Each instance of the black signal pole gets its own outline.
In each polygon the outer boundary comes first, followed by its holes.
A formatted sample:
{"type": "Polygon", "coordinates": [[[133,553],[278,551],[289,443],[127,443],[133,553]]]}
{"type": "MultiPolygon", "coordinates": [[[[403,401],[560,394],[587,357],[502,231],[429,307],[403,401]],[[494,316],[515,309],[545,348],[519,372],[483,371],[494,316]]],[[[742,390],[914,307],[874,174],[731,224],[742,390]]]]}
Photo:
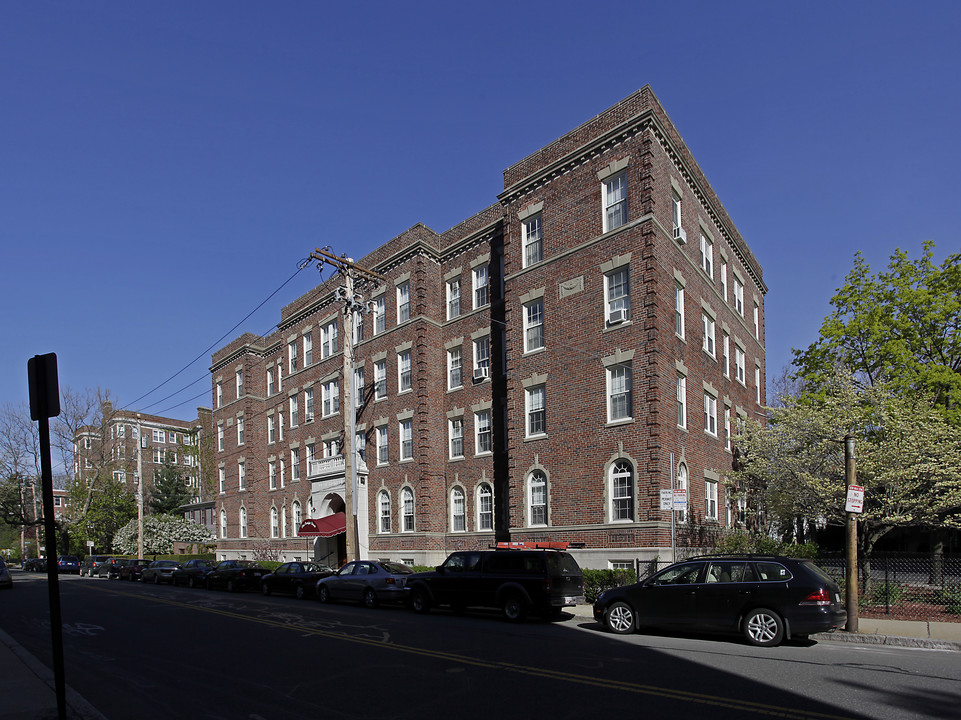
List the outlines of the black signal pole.
{"type": "Polygon", "coordinates": [[[50,450],[49,418],[60,415],[59,392],[56,355],[52,353],[28,359],[28,373],[31,419],[38,422],[39,432],[43,509],[46,546],[49,598],[55,686],[59,720],[66,720],[66,708],[62,624],[57,557],[57,541],[53,499],[52,470],[50,450]]]}

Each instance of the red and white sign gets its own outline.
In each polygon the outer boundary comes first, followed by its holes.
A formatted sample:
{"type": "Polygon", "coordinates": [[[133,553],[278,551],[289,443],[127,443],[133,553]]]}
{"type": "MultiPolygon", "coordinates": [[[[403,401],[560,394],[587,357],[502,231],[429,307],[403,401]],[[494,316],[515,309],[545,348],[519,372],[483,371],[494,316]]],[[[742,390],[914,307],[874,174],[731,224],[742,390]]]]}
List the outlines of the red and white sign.
{"type": "Polygon", "coordinates": [[[851,485],[847,487],[847,491],[845,512],[859,513],[863,512],[864,492],[864,486],[851,485]]]}

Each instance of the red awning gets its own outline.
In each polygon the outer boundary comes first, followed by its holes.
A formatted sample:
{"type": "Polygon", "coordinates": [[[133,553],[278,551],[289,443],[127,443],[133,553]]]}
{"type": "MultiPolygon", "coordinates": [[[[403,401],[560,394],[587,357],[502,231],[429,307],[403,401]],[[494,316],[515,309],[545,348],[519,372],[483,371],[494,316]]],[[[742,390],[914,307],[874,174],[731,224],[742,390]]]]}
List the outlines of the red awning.
{"type": "Polygon", "coordinates": [[[346,517],[344,512],[339,512],[332,515],[321,518],[306,519],[299,528],[298,536],[311,536],[329,538],[346,532],[346,517]]]}

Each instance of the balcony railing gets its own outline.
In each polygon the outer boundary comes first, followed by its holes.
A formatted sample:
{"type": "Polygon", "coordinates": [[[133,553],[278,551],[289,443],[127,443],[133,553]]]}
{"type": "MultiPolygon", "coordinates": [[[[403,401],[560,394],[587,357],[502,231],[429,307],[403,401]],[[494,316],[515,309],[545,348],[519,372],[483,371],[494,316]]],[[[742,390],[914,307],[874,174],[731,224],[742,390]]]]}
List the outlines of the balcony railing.
{"type": "MultiPolygon", "coordinates": [[[[332,457],[311,460],[308,464],[308,480],[321,480],[333,477],[344,476],[346,472],[346,465],[344,455],[340,455],[332,457]]],[[[355,461],[358,472],[366,474],[368,470],[364,460],[360,455],[355,453],[355,461]]]]}

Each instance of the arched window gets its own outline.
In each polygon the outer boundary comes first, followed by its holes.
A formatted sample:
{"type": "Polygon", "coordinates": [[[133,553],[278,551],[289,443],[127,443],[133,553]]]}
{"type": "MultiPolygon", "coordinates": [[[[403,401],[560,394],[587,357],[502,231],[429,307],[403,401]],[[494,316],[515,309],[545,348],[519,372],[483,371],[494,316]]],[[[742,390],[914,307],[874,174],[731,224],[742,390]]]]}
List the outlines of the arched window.
{"type": "Polygon", "coordinates": [[[391,533],[391,518],[390,495],[386,490],[382,490],[378,496],[379,533],[391,533]]]}
{"type": "Polygon", "coordinates": [[[402,510],[403,514],[402,523],[402,531],[407,532],[413,532],[415,527],[414,518],[414,494],[412,489],[405,487],[402,492],[402,510]]]}
{"type": "Polygon", "coordinates": [[[240,535],[241,538],[247,538],[247,512],[245,508],[241,508],[239,513],[240,535]]]}
{"type": "Polygon", "coordinates": [[[271,507],[270,513],[271,535],[272,538],[276,538],[279,537],[279,515],[278,511],[276,507],[271,507]]]}
{"type": "Polygon", "coordinates": [[[460,488],[454,488],[451,493],[451,528],[453,532],[462,532],[466,531],[466,520],[465,497],[463,490],[460,488]]]}
{"type": "Polygon", "coordinates": [[[477,529],[483,531],[488,531],[493,530],[493,496],[490,484],[486,483],[482,483],[478,488],[477,495],[477,529]]]}
{"type": "Polygon", "coordinates": [[[227,538],[227,515],[226,510],[222,509],[220,513],[220,522],[221,538],[227,538]]]}
{"type": "Polygon", "coordinates": [[[286,538],[288,534],[288,526],[287,521],[288,521],[286,504],[281,510],[281,537],[286,538]]]}
{"type": "Polygon", "coordinates": [[[302,514],[300,502],[295,500],[292,504],[293,518],[293,536],[299,536],[299,530],[302,523],[302,514]]]}
{"type": "Polygon", "coordinates": [[[611,477],[610,493],[611,501],[611,519],[615,521],[622,520],[634,520],[634,487],[633,468],[630,462],[623,460],[617,460],[611,467],[610,473],[611,477]]]}
{"type": "Polygon", "coordinates": [[[531,526],[546,525],[548,520],[547,478],[544,472],[538,470],[530,474],[528,483],[529,489],[529,523],[531,526]]]}
{"type": "MultiPolygon", "coordinates": [[[[675,485],[676,489],[688,490],[688,470],[686,464],[682,462],[678,466],[675,485]]],[[[676,519],[680,523],[686,522],[686,511],[678,511],[676,519]]]]}

